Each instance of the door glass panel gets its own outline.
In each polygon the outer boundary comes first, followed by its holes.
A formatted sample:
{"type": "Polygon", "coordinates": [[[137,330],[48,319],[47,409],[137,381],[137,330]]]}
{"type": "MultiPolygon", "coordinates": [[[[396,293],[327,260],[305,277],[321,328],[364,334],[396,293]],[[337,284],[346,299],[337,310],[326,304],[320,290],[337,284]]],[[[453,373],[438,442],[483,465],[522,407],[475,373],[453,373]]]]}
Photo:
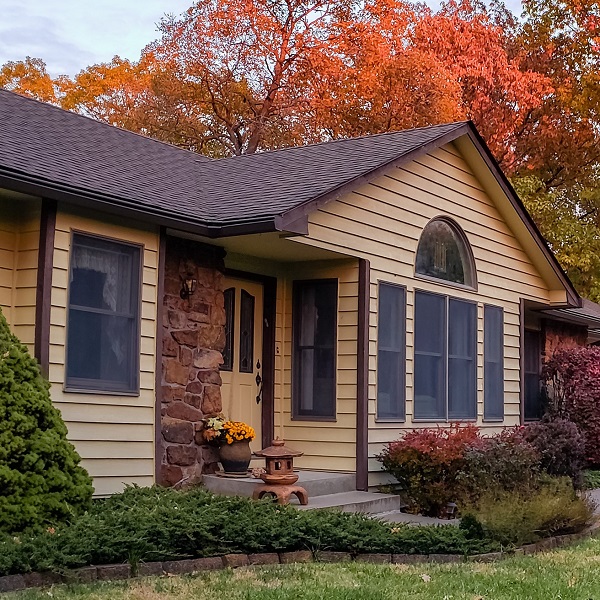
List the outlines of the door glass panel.
{"type": "Polygon", "coordinates": [[[224,303],[226,319],[225,328],[225,346],[222,354],[223,358],[223,362],[220,370],[229,371],[233,370],[234,350],[233,344],[234,336],[235,310],[235,288],[228,288],[224,293],[224,303]]]}
{"type": "Polygon", "coordinates": [[[254,334],[254,322],[255,300],[254,296],[242,289],[241,291],[240,314],[240,348],[239,371],[242,373],[253,373],[254,334]]]}

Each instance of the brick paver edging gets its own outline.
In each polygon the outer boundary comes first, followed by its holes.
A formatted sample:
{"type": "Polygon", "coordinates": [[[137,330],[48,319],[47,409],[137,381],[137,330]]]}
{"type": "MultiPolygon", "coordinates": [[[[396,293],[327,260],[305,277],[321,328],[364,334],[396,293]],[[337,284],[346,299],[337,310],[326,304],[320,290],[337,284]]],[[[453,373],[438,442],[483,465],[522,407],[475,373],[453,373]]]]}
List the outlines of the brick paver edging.
{"type": "Polygon", "coordinates": [[[482,562],[490,562],[517,555],[526,555],[566,546],[598,533],[599,526],[595,525],[579,533],[548,538],[509,552],[498,552],[466,556],[454,554],[363,554],[355,555],[343,552],[320,552],[302,551],[275,553],[245,554],[231,554],[215,557],[144,563],[140,564],[137,573],[133,573],[129,564],[118,564],[82,567],[71,571],[65,575],[48,572],[11,575],[0,577],[0,593],[22,590],[27,588],[44,587],[61,583],[88,583],[99,580],[119,580],[139,576],[174,574],[185,574],[222,569],[261,565],[319,562],[359,562],[377,564],[453,563],[477,561],[482,562]]]}

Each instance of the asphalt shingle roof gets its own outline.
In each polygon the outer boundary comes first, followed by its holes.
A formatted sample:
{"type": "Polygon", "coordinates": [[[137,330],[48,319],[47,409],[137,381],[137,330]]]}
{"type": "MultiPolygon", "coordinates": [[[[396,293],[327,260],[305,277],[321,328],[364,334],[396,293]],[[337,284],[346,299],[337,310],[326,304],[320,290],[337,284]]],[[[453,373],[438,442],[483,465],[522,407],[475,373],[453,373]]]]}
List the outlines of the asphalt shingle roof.
{"type": "Polygon", "coordinates": [[[24,177],[52,186],[64,187],[75,192],[109,197],[115,203],[149,212],[213,225],[249,222],[276,216],[328,193],[462,127],[464,122],[329,142],[218,160],[211,160],[194,153],[123,130],[4,90],[0,90],[0,174],[24,177]]]}

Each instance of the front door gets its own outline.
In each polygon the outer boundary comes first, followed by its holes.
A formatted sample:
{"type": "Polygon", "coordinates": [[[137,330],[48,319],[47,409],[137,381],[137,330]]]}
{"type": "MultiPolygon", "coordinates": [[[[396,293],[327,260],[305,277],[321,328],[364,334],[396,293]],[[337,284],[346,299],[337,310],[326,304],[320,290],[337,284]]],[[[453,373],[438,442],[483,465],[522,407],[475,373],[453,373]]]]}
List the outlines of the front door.
{"type": "Polygon", "coordinates": [[[255,428],[256,436],[251,445],[253,451],[260,450],[262,445],[262,388],[263,362],[262,327],[263,305],[263,285],[257,282],[233,278],[225,278],[224,289],[226,317],[226,344],[223,354],[224,361],[221,367],[223,412],[231,420],[242,421],[255,428]]]}

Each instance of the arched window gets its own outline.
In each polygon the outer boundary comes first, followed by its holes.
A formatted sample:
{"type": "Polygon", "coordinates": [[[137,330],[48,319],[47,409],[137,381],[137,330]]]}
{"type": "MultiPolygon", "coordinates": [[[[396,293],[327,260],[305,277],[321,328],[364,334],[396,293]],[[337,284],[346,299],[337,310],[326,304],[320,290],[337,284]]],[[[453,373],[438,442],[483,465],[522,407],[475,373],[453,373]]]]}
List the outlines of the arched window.
{"type": "Polygon", "coordinates": [[[462,231],[457,225],[447,218],[436,218],[429,222],[424,229],[420,238],[417,250],[415,270],[417,274],[457,284],[475,288],[476,282],[474,263],[468,243],[462,231]]]}

